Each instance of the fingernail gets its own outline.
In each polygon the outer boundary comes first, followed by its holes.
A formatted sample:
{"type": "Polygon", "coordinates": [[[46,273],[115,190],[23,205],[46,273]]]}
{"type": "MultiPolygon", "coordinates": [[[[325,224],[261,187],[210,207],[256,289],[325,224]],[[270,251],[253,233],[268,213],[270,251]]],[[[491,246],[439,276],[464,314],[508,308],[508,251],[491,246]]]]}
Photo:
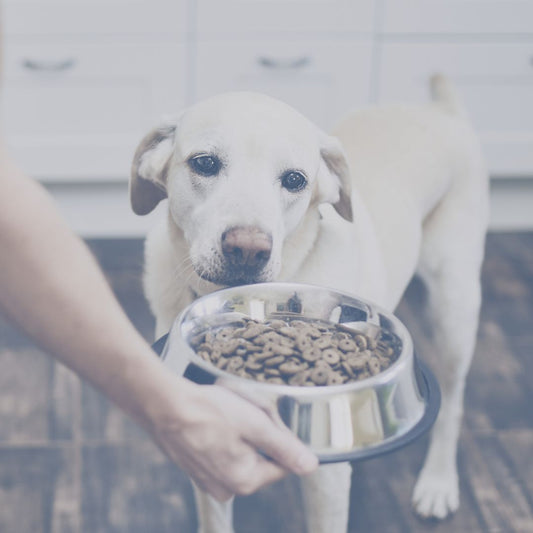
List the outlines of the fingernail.
{"type": "Polygon", "coordinates": [[[298,458],[297,463],[297,467],[300,473],[303,474],[309,473],[315,470],[318,465],[318,461],[317,456],[310,452],[305,452],[298,458]]]}

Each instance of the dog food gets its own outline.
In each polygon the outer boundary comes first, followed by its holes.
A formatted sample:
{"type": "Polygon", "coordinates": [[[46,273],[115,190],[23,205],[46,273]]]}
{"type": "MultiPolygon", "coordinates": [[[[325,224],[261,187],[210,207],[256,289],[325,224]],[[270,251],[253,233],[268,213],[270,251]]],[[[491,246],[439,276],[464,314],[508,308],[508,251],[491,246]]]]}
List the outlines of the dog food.
{"type": "Polygon", "coordinates": [[[298,319],[276,319],[264,322],[247,319],[221,327],[202,331],[188,341],[198,355],[218,368],[238,376],[262,382],[303,386],[318,386],[335,385],[364,379],[384,371],[398,358],[401,348],[401,340],[391,333],[381,329],[376,339],[341,326],[319,321],[310,321],[298,319]]]}

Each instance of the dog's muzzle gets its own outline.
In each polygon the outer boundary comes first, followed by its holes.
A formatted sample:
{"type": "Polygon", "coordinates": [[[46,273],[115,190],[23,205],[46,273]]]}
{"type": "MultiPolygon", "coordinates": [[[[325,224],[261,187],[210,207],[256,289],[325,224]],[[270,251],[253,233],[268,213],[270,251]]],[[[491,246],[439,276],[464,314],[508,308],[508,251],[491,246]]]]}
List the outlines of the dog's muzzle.
{"type": "Polygon", "coordinates": [[[265,267],[268,263],[272,253],[272,236],[257,227],[233,227],[223,233],[221,239],[221,247],[224,263],[222,269],[221,281],[226,285],[237,285],[264,281],[262,274],[265,267]]]}

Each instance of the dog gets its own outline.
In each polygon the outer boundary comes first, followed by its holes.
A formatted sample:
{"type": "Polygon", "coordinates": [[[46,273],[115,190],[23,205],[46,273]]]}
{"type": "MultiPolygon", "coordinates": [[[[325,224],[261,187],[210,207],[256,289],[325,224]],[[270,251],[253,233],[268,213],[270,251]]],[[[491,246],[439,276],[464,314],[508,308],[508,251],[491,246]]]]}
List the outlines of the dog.
{"type": "MultiPolygon", "coordinates": [[[[428,290],[427,313],[431,320],[442,396],[441,409],[431,434],[428,454],[413,492],[413,505],[420,516],[443,518],[458,508],[459,498],[456,452],[461,420],[465,380],[474,350],[481,298],[480,274],[488,219],[488,180],[479,143],[458,96],[445,76],[437,75],[430,80],[432,99],[428,104],[377,106],[351,112],[329,135],[286,104],[262,94],[243,92],[222,94],[191,106],[174,121],[157,127],[145,136],[134,155],[130,185],[131,208],[140,216],[151,212],[161,200],[168,198],[168,215],[148,236],[145,245],[145,291],[156,320],[156,336],[165,334],[180,311],[197,297],[223,287],[270,281],[293,281],[325,286],[350,293],[394,311],[413,275],[419,275],[428,290]]],[[[348,463],[323,466],[301,481],[309,533],[341,533],[347,530],[351,470],[348,463]]],[[[227,504],[218,502],[196,490],[200,529],[203,533],[232,531],[227,504]]]]}

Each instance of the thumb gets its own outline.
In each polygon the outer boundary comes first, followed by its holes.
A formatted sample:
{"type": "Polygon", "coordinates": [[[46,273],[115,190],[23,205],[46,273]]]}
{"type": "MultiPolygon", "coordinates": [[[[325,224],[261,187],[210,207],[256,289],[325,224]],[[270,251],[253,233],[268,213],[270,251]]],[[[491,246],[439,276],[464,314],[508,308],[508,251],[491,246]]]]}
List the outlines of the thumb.
{"type": "Polygon", "coordinates": [[[247,443],[260,450],[272,460],[285,469],[299,475],[309,474],[318,467],[318,459],[314,453],[308,448],[293,434],[287,428],[278,426],[265,415],[264,416],[265,420],[255,426],[253,432],[246,436],[247,443]]]}

